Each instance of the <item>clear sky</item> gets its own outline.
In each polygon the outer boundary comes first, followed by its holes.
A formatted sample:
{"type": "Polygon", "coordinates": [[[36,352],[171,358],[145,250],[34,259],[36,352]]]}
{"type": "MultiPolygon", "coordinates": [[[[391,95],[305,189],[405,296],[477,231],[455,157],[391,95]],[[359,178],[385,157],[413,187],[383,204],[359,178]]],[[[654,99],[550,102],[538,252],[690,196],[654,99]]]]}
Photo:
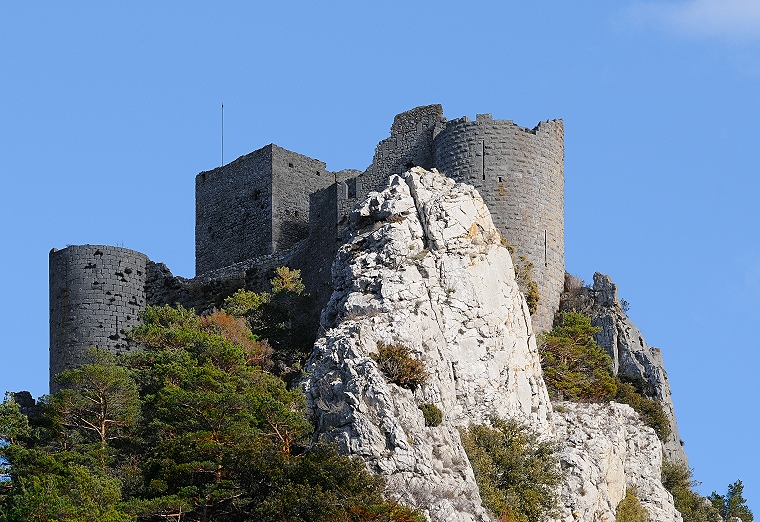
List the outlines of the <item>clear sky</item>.
{"type": "Polygon", "coordinates": [[[704,495],[742,478],[750,507],[760,516],[760,459],[757,452],[760,291],[760,231],[757,220],[760,191],[760,3],[756,0],[611,1],[434,1],[326,2],[191,2],[22,2],[0,1],[0,389],[48,392],[48,251],[71,244],[108,244],[139,250],[185,277],[194,276],[194,175],[220,165],[220,105],[225,107],[225,162],[271,143],[326,161],[329,170],[367,167],[377,142],[388,136],[393,115],[419,105],[441,103],[448,118],[487,113],[531,128],[544,119],[565,119],[566,261],[568,271],[590,282],[595,270],[609,274],[631,306],[630,313],[651,345],[661,347],[670,379],[682,438],[704,495]]]}

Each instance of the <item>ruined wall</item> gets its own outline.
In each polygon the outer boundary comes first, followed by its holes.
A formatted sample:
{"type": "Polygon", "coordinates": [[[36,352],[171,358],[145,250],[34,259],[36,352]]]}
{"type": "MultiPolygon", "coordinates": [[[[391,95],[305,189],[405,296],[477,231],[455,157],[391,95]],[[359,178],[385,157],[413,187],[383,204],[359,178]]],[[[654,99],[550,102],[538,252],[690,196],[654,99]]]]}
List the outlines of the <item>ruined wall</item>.
{"type": "Polygon", "coordinates": [[[447,122],[435,139],[435,166],[442,172],[458,181],[474,185],[485,201],[499,230],[516,250],[516,255],[524,255],[535,265],[534,276],[538,284],[541,299],[533,321],[534,328],[539,331],[549,329],[558,306],[564,282],[564,141],[563,124],[561,120],[543,122],[533,129],[522,128],[509,120],[493,120],[491,115],[478,115],[474,122],[465,117],[447,122]]]}
{"type": "Polygon", "coordinates": [[[56,374],[66,369],[74,368],[86,362],[86,350],[91,347],[103,348],[114,353],[128,352],[131,348],[125,337],[125,331],[139,323],[139,313],[146,305],[145,289],[147,257],[141,253],[123,248],[107,246],[82,245],[51,250],[49,257],[50,283],[50,388],[53,393],[59,389],[53,379],[56,374]]]}
{"type": "Polygon", "coordinates": [[[241,157],[226,165],[210,171],[202,172],[196,176],[196,216],[195,233],[196,255],[196,273],[200,274],[252,258],[271,253],[273,249],[272,224],[273,219],[272,198],[272,144],[241,157]]]}
{"type": "Polygon", "coordinates": [[[372,163],[365,172],[355,178],[346,181],[344,189],[339,195],[339,214],[341,218],[347,216],[356,204],[362,201],[372,191],[382,191],[391,175],[400,174],[414,166],[420,166],[427,169],[434,167],[434,135],[444,121],[442,107],[439,103],[412,109],[396,115],[390,130],[390,136],[379,143],[376,147],[372,163]]]}

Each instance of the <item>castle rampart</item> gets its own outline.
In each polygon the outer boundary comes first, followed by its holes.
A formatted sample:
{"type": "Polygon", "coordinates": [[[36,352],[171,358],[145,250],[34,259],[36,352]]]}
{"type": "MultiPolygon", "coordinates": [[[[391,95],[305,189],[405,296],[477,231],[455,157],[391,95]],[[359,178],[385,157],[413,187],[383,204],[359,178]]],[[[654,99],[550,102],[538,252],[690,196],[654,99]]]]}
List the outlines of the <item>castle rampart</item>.
{"type": "Polygon", "coordinates": [[[428,105],[396,115],[388,137],[378,145],[371,165],[363,172],[352,170],[329,172],[323,162],[270,144],[224,166],[196,175],[196,278],[174,277],[165,265],[153,262],[140,253],[121,248],[83,245],[50,252],[51,376],[64,369],[81,365],[86,348],[94,345],[117,353],[130,350],[123,333],[139,321],[138,314],[148,305],[180,304],[200,312],[221,306],[225,298],[241,288],[258,291],[266,289],[276,267],[285,265],[301,270],[307,291],[314,296],[315,315],[312,319],[316,334],[316,317],[331,295],[331,267],[348,214],[370,191],[383,189],[388,178],[413,166],[436,168],[457,180],[474,185],[485,199],[497,227],[517,251],[534,263],[540,298],[538,311],[534,316],[535,330],[549,329],[564,283],[564,153],[562,121],[547,121],[530,130],[506,120],[493,120],[490,115],[479,115],[474,122],[465,117],[447,122],[440,105],[428,105]]]}
{"type": "Polygon", "coordinates": [[[82,245],[68,247],[61,250],[52,249],[49,256],[50,270],[50,389],[54,393],[58,388],[52,378],[62,370],[78,366],[86,362],[86,351],[91,347],[99,347],[115,353],[121,353],[131,350],[124,333],[139,322],[139,314],[146,306],[145,288],[148,258],[144,254],[123,248],[107,246],[82,245]]]}

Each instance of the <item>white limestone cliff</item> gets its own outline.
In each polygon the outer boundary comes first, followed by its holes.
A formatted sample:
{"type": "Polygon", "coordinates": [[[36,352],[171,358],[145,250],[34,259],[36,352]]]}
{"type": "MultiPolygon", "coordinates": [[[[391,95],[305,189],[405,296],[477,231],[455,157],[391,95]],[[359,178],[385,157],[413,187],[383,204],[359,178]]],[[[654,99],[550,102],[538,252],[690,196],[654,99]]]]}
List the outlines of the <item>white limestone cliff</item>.
{"type": "Polygon", "coordinates": [[[339,252],[333,267],[334,294],[322,315],[322,333],[307,364],[304,386],[309,407],[317,426],[316,437],[338,443],[343,452],[362,457],[370,468],[386,476],[388,494],[408,505],[421,509],[431,521],[490,521],[483,507],[473,473],[459,437],[459,428],[487,422],[494,416],[515,418],[548,436],[566,440],[562,464],[572,478],[562,489],[562,520],[596,520],[588,516],[605,515],[598,520],[614,520],[614,509],[628,485],[636,486],[654,521],[680,520],[659,481],[659,444],[651,429],[636,424],[636,414],[626,406],[567,405],[555,416],[542,377],[540,360],[527,306],[515,282],[512,261],[482,199],[471,186],[460,184],[436,172],[415,168],[401,176],[393,176],[386,191],[371,194],[350,216],[349,239],[339,252]],[[431,373],[427,383],[413,391],[388,382],[371,356],[379,342],[406,345],[431,373]],[[443,411],[443,424],[426,428],[419,404],[432,402],[443,411]],[[610,408],[600,423],[590,421],[603,407],[610,408]],[[613,450],[601,452],[594,441],[613,450]]]}
{"type": "Polygon", "coordinates": [[[625,495],[626,488],[634,488],[640,501],[650,514],[650,522],[681,522],[681,515],[674,508],[673,499],[660,481],[662,458],[661,444],[653,429],[643,426],[636,413],[630,406],[613,402],[606,404],[584,404],[564,402],[555,404],[554,419],[556,429],[555,436],[565,444],[561,457],[562,465],[568,473],[560,495],[562,514],[559,520],[566,522],[578,521],[615,520],[616,507],[625,495]]]}

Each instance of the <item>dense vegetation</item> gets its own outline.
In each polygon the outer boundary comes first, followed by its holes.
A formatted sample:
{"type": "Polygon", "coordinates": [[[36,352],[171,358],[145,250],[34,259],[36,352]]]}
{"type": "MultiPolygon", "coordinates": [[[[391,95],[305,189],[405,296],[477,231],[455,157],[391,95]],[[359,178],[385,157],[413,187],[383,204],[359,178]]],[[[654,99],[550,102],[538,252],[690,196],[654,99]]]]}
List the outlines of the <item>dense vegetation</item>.
{"type": "Polygon", "coordinates": [[[691,488],[700,484],[692,479],[692,472],[686,465],[664,461],[662,467],[662,482],[666,489],[673,495],[675,508],[682,514],[684,522],[719,522],[723,520],[719,513],[706,498],[700,495],[691,488]]]}
{"type": "Polygon", "coordinates": [[[708,498],[713,506],[725,520],[730,520],[734,518],[738,518],[745,522],[752,522],[754,517],[751,511],[746,505],[746,500],[743,496],[743,485],[741,479],[728,486],[728,490],[726,495],[721,495],[714,491],[708,498]]]}
{"type": "Polygon", "coordinates": [[[612,362],[609,356],[594,340],[594,334],[598,332],[598,328],[594,327],[587,316],[572,312],[560,312],[557,317],[554,328],[542,336],[540,349],[544,379],[552,399],[586,402],[597,402],[612,399],[618,390],[613,374],[612,362]]]}
{"type": "Polygon", "coordinates": [[[463,445],[471,463],[484,505],[501,520],[520,522],[538,522],[557,513],[557,487],[565,477],[560,469],[557,443],[540,439],[538,434],[513,420],[494,419],[491,426],[479,425],[460,432],[463,445]]]}
{"type": "Polygon", "coordinates": [[[289,382],[300,373],[304,361],[310,355],[314,340],[313,335],[312,315],[314,311],[313,299],[305,293],[299,270],[292,270],[286,267],[276,268],[276,276],[272,281],[272,291],[258,293],[241,289],[224,301],[223,310],[232,316],[244,318],[254,338],[266,343],[268,370],[289,382]]]}
{"type": "Polygon", "coordinates": [[[670,433],[670,425],[659,401],[646,396],[649,392],[647,384],[639,380],[627,379],[624,375],[617,378],[613,375],[612,359],[598,344],[593,337],[600,330],[593,326],[589,317],[578,312],[561,312],[557,315],[554,328],[542,336],[539,348],[541,354],[544,379],[552,399],[582,402],[598,402],[613,400],[630,405],[641,417],[643,422],[654,429],[660,439],[664,440],[670,433]]]}
{"type": "Polygon", "coordinates": [[[134,329],[131,338],[145,349],[131,357],[118,358],[101,351],[92,351],[91,363],[58,377],[67,389],[43,400],[43,415],[28,420],[9,397],[0,407],[0,437],[8,441],[0,450],[8,464],[1,471],[7,479],[0,487],[0,521],[55,520],[120,522],[138,520],[148,522],[170,519],[198,521],[421,521],[421,516],[382,497],[382,479],[368,472],[362,461],[338,455],[333,447],[308,444],[313,429],[306,418],[303,396],[266,368],[289,369],[298,362],[297,351],[285,345],[290,334],[287,321],[267,325],[267,314],[276,315],[269,306],[284,292],[293,292],[296,276],[290,281],[281,275],[273,282],[273,294],[237,295],[229,305],[239,305],[247,297],[246,307],[230,310],[239,317],[223,311],[200,317],[187,309],[166,307],[149,308],[143,315],[143,325],[134,329]],[[273,332],[273,339],[252,335],[248,323],[255,323],[261,332],[273,332]]]}

